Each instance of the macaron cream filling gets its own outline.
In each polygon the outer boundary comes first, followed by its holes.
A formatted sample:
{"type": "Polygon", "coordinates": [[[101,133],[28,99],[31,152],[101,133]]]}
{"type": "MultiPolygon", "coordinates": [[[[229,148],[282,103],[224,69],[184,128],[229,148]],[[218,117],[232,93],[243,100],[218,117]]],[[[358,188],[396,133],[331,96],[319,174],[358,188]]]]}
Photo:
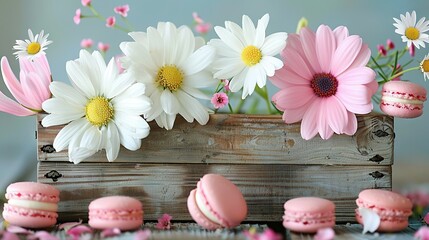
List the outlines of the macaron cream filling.
{"type": "Polygon", "coordinates": [[[410,104],[421,105],[425,102],[423,100],[415,99],[407,99],[399,98],[391,96],[382,96],[382,100],[384,101],[393,102],[404,104],[410,104]]]}
{"type": "Polygon", "coordinates": [[[54,203],[41,202],[28,200],[14,199],[9,199],[8,202],[9,205],[16,207],[21,207],[31,209],[43,210],[48,211],[56,212],[58,209],[58,205],[54,203]]]}
{"type": "Polygon", "coordinates": [[[196,202],[197,206],[204,215],[213,222],[220,225],[223,225],[221,220],[216,216],[210,208],[208,203],[204,195],[201,190],[197,190],[195,194],[196,202]]]}

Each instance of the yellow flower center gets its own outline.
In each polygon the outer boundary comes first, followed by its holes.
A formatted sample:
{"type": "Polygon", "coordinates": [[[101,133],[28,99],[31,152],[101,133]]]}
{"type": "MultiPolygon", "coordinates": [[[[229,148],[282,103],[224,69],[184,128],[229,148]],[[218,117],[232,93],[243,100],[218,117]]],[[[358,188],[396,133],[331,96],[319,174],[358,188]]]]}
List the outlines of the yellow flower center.
{"type": "Polygon", "coordinates": [[[409,39],[411,40],[415,40],[419,38],[420,34],[420,32],[417,28],[413,27],[408,27],[405,32],[405,36],[409,39]]]}
{"type": "Polygon", "coordinates": [[[36,54],[40,51],[41,47],[40,43],[36,42],[30,42],[32,43],[28,44],[27,49],[27,53],[32,55],[36,54]]]}
{"type": "Polygon", "coordinates": [[[98,96],[100,97],[95,97],[89,100],[88,104],[87,104],[85,109],[86,111],[86,117],[89,122],[94,125],[100,127],[104,125],[107,125],[112,118],[114,113],[113,107],[111,105],[108,100],[104,97],[98,96]]]}
{"type": "Polygon", "coordinates": [[[426,59],[422,61],[420,65],[422,72],[428,73],[429,71],[429,59],[426,59]]]}
{"type": "Polygon", "coordinates": [[[171,91],[175,91],[180,88],[182,84],[184,79],[183,72],[178,68],[174,65],[165,65],[159,69],[156,78],[156,82],[158,82],[162,87],[167,88],[171,91]]]}
{"type": "Polygon", "coordinates": [[[250,67],[255,65],[259,63],[262,58],[262,54],[260,50],[256,47],[252,45],[250,45],[246,47],[242,50],[241,57],[242,60],[245,64],[246,65],[250,67]]]}

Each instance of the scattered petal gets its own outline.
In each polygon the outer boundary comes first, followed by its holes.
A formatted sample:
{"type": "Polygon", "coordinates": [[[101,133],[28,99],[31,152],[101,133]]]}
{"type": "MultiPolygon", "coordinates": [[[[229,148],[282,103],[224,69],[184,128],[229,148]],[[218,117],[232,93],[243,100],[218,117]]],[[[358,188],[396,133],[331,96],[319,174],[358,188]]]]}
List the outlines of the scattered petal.
{"type": "Polygon", "coordinates": [[[66,232],[67,235],[70,235],[74,237],[78,237],[82,235],[88,233],[90,234],[94,231],[91,228],[85,225],[79,225],[72,228],[67,231],[66,232]]]}
{"type": "Polygon", "coordinates": [[[134,233],[134,239],[137,240],[145,240],[149,239],[150,235],[151,237],[151,231],[149,229],[146,229],[142,230],[138,230],[138,231],[134,233]]]}
{"type": "Polygon", "coordinates": [[[7,232],[18,234],[27,234],[25,235],[32,234],[33,232],[33,231],[23,228],[19,226],[11,225],[10,224],[7,228],[7,232]]]}
{"type": "Polygon", "coordinates": [[[358,209],[359,213],[362,217],[363,225],[363,230],[362,234],[369,232],[373,233],[374,232],[377,230],[380,224],[380,217],[376,212],[371,210],[372,209],[362,208],[362,207],[358,209]]]}
{"type": "Polygon", "coordinates": [[[109,229],[104,229],[100,234],[101,237],[104,238],[113,237],[117,236],[121,234],[121,230],[118,228],[107,228],[109,229]]]}
{"type": "Polygon", "coordinates": [[[420,227],[418,231],[414,234],[414,238],[418,239],[419,240],[429,240],[429,227],[427,226],[424,226],[420,227]]]}
{"type": "Polygon", "coordinates": [[[82,224],[82,220],[80,218],[79,222],[67,222],[59,225],[58,228],[60,230],[64,230],[66,232],[69,230],[74,227],[82,224]]]}
{"type": "Polygon", "coordinates": [[[27,239],[30,240],[59,240],[60,238],[49,233],[50,232],[44,231],[37,231],[36,233],[29,236],[28,237],[27,239]]]}
{"type": "Polygon", "coordinates": [[[333,229],[331,228],[322,228],[324,229],[319,229],[314,237],[314,240],[333,240],[335,237],[335,233],[333,229]]]}

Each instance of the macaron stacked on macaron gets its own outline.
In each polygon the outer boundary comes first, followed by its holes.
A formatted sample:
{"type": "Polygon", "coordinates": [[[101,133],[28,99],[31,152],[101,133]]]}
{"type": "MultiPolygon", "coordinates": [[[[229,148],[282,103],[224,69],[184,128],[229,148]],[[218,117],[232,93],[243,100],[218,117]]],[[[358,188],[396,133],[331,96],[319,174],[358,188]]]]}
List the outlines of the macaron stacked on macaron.
{"type": "Polygon", "coordinates": [[[57,214],[59,198],[59,190],[50,185],[33,182],[17,182],[8,186],[6,190],[6,198],[9,202],[4,204],[3,217],[9,224],[30,228],[42,228],[49,227],[56,224],[58,214],[57,214]]]}
{"type": "Polygon", "coordinates": [[[335,206],[333,202],[329,200],[321,198],[315,197],[298,197],[300,198],[289,199],[284,205],[284,210],[283,223],[284,227],[290,230],[295,232],[310,233],[315,233],[319,229],[323,228],[332,227],[335,225],[335,206]]]}
{"type": "Polygon", "coordinates": [[[93,228],[99,229],[118,228],[121,230],[131,230],[139,228],[143,223],[143,210],[142,203],[138,200],[134,198],[125,196],[109,196],[107,197],[103,197],[92,201],[89,206],[89,225],[93,228]]]}
{"type": "Polygon", "coordinates": [[[407,198],[397,193],[385,190],[379,189],[367,189],[360,192],[358,199],[355,201],[358,207],[356,210],[356,218],[359,223],[363,225],[363,219],[359,212],[359,208],[364,208],[369,209],[373,211],[379,215],[380,219],[380,224],[377,231],[384,232],[393,232],[400,231],[408,227],[408,218],[412,213],[412,202],[407,198]]]}
{"type": "Polygon", "coordinates": [[[380,105],[380,109],[385,113],[391,116],[403,118],[414,118],[422,115],[423,111],[423,102],[426,101],[426,89],[419,85],[411,82],[401,81],[389,81],[383,85],[381,94],[382,94],[380,105]]]}
{"type": "Polygon", "coordinates": [[[247,204],[239,188],[223,176],[215,174],[205,174],[197,184],[197,188],[191,191],[187,201],[188,209],[193,219],[201,226],[207,229],[212,230],[220,228],[232,228],[237,226],[247,217],[247,204]]]}

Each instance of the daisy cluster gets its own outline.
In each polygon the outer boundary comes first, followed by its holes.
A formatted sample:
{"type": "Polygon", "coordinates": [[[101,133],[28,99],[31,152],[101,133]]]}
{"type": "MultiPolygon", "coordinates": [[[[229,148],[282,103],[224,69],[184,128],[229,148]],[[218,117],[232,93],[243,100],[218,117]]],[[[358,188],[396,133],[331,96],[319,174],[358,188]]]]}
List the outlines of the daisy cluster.
{"type": "MultiPolygon", "coordinates": [[[[74,18],[77,25],[83,17],[95,17],[105,21],[107,27],[127,31],[132,40],[119,45],[123,55],[106,63],[103,54],[106,50],[89,52],[93,40],[84,39],[78,59],[67,62],[66,69],[72,85],[52,81],[48,62],[45,54],[46,46],[51,43],[43,31],[35,36],[29,29],[29,39],[24,41],[18,40],[15,47],[21,68],[20,81],[14,76],[5,57],[1,61],[2,74],[6,84],[17,102],[0,94],[0,110],[19,116],[26,116],[41,112],[49,113],[42,121],[43,127],[65,125],[56,137],[53,144],[56,151],[67,149],[70,162],[78,163],[105,148],[108,161],[115,161],[121,145],[130,150],[140,149],[142,139],[148,136],[150,128],[147,122],[155,121],[158,126],[167,130],[172,129],[178,114],[187,121],[206,125],[210,114],[225,106],[235,113],[228,99],[237,92],[242,100],[255,93],[265,98],[270,113],[282,113],[285,124],[301,122],[301,134],[304,139],[310,139],[318,135],[323,139],[328,139],[335,134],[353,135],[357,129],[357,114],[367,114],[373,110],[372,98],[383,83],[399,79],[405,72],[420,69],[427,77],[429,73],[429,60],[427,56],[418,67],[405,69],[405,65],[400,66],[398,60],[405,52],[422,47],[429,41],[429,37],[425,32],[429,30],[429,22],[423,18],[416,22],[416,12],[408,13],[395,20],[396,31],[407,44],[402,51],[397,50],[389,54],[395,47],[389,39],[387,48],[379,45],[377,57],[372,57],[370,49],[360,36],[351,34],[345,25],[334,28],[321,24],[315,32],[309,28],[306,20],[300,21],[297,33],[278,32],[268,35],[266,31],[270,20],[269,14],[265,14],[255,24],[248,16],[243,15],[241,25],[227,20],[224,26],[214,26],[218,38],[207,41],[195,35],[189,26],[177,26],[170,22],[161,22],[155,27],[149,27],[144,31],[133,31],[118,25],[115,15],[105,18],[95,10],[90,0],[86,0],[81,3],[93,14],[84,16],[79,8],[74,18]],[[280,89],[270,100],[267,89],[268,80],[280,89]],[[203,100],[212,100],[215,111],[203,104],[203,100]]],[[[212,26],[194,12],[195,32],[206,34],[212,26]]],[[[130,9],[128,5],[115,7],[114,12],[129,26],[126,17],[130,9]]]]}

